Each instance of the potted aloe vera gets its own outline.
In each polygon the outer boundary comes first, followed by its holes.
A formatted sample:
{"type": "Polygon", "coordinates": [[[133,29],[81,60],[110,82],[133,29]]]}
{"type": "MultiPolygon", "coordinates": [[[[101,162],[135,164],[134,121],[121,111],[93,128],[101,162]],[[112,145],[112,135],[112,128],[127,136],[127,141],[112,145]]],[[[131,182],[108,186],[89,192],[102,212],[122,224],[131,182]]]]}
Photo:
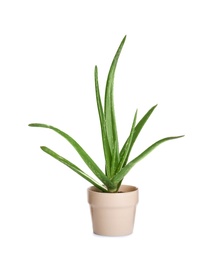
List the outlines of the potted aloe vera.
{"type": "Polygon", "coordinates": [[[79,144],[78,142],[69,135],[56,127],[47,124],[37,123],[28,124],[29,126],[46,128],[52,130],[67,140],[75,149],[93,174],[88,174],[70,161],[49,148],[45,146],[40,146],[43,151],[62,163],[88,181],[92,185],[87,189],[88,197],[88,201],[90,205],[93,229],[94,234],[109,236],[117,236],[128,235],[133,232],[136,206],[138,202],[138,187],[122,184],[124,178],[133,167],[137,163],[141,160],[161,144],[167,141],[183,137],[184,135],[167,137],[156,142],[140,153],[139,155],[132,159],[129,157],[133,146],[143,127],[156,107],[154,105],[137,123],[137,110],[134,116],[130,132],[124,144],[120,149],[118,141],[118,135],[115,115],[113,94],[114,88],[114,80],[116,68],[120,54],[126,39],[126,35],[122,40],[113,59],[108,74],[105,89],[105,99],[103,105],[101,98],[98,79],[98,70],[96,65],[94,72],[96,101],[100,124],[101,129],[101,133],[105,163],[104,172],[99,167],[83,148],[79,144]]]}

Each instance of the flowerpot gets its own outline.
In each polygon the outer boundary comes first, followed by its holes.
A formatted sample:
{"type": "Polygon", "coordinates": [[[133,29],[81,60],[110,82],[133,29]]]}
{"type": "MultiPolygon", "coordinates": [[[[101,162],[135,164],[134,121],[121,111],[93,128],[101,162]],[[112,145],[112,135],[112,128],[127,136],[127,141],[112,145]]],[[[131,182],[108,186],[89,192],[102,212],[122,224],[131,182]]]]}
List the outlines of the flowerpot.
{"type": "Polygon", "coordinates": [[[128,185],[122,185],[120,188],[118,193],[105,193],[100,191],[96,188],[92,186],[93,187],[88,188],[88,202],[90,205],[91,216],[92,220],[93,232],[98,235],[107,236],[125,236],[133,233],[134,224],[135,218],[136,207],[138,202],[138,188],[128,185]]]}

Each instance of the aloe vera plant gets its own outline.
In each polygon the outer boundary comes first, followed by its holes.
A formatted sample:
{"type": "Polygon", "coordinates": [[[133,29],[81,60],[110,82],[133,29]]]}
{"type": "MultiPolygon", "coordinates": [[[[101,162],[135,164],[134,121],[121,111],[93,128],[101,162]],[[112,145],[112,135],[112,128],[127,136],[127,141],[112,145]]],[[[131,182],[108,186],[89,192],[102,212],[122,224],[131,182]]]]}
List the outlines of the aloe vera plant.
{"type": "Polygon", "coordinates": [[[114,99],[113,97],[115,72],[119,57],[126,39],[126,35],[121,42],[114,57],[110,67],[106,83],[104,105],[102,104],[98,79],[98,70],[96,65],[94,70],[95,88],[96,100],[100,123],[105,162],[105,169],[104,173],[87,153],[79,144],[79,143],[66,133],[55,127],[50,125],[38,123],[32,123],[28,126],[47,128],[56,132],[67,140],[72,145],[95,176],[97,180],[93,178],[71,162],[47,147],[41,146],[42,150],[70,168],[93,185],[103,192],[117,192],[124,178],[134,165],[145,157],[159,145],[167,141],[183,137],[184,135],[167,137],[156,142],[150,146],[136,157],[129,161],[129,156],[133,146],[143,127],[156,107],[157,105],[153,106],[137,123],[137,110],[135,113],[129,135],[121,149],[119,148],[117,127],[116,122],[114,106],[114,99]]]}

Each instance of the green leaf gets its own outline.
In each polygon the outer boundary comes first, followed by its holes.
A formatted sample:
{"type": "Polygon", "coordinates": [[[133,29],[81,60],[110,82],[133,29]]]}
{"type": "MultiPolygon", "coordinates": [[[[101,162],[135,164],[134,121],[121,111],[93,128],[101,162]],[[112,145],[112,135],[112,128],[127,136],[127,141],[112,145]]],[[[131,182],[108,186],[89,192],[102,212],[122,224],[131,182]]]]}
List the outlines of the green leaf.
{"type": "Polygon", "coordinates": [[[113,148],[113,152],[112,155],[113,153],[111,164],[111,176],[112,178],[115,174],[117,167],[118,163],[118,159],[116,158],[117,154],[116,155],[117,146],[117,142],[115,142],[115,144],[113,148]]]}
{"type": "Polygon", "coordinates": [[[112,183],[102,171],[91,158],[76,141],[70,136],[57,128],[50,125],[43,124],[37,123],[32,123],[34,124],[29,124],[29,126],[34,127],[38,127],[47,128],[52,130],[56,132],[67,140],[75,149],[86,164],[91,170],[98,178],[107,188],[112,188],[112,183]]]}
{"type": "Polygon", "coordinates": [[[114,83],[115,72],[118,60],[122,49],[126,39],[126,35],[121,42],[120,46],[119,46],[117,51],[111,64],[107,79],[106,86],[105,95],[104,112],[106,123],[107,134],[110,147],[110,152],[115,151],[116,155],[114,155],[118,161],[119,159],[119,147],[117,129],[115,116],[114,103],[114,97],[113,93],[114,83]],[[114,149],[115,144],[116,145],[117,145],[116,149],[114,149]]]}
{"type": "Polygon", "coordinates": [[[128,156],[129,151],[130,152],[133,139],[133,137],[135,130],[135,126],[136,122],[137,114],[138,111],[136,111],[133,121],[129,136],[127,140],[126,145],[125,144],[124,148],[120,154],[120,160],[119,164],[117,168],[117,172],[119,172],[125,164],[126,160],[128,156]]]}
{"type": "Polygon", "coordinates": [[[149,147],[143,152],[138,156],[130,162],[119,172],[112,178],[113,183],[117,184],[118,183],[122,180],[135,164],[141,160],[151,152],[158,146],[164,142],[168,141],[169,140],[180,138],[184,136],[184,135],[180,136],[170,137],[164,138],[162,139],[153,144],[149,147]]]}
{"type": "Polygon", "coordinates": [[[82,177],[99,189],[104,192],[107,192],[107,190],[101,185],[90,176],[82,171],[82,170],[72,163],[63,157],[59,155],[47,147],[43,146],[40,148],[45,152],[50,155],[57,160],[64,164],[77,173],[82,177]]]}
{"type": "Polygon", "coordinates": [[[100,122],[101,129],[101,133],[103,146],[105,159],[106,165],[106,173],[108,177],[110,177],[111,171],[111,154],[108,140],[106,128],[105,119],[103,111],[103,109],[100,94],[98,79],[98,70],[96,65],[95,67],[95,72],[94,70],[95,80],[95,89],[97,105],[100,122]]]}
{"type": "MultiPolygon", "coordinates": [[[[129,149],[127,153],[127,157],[125,161],[124,162],[123,166],[125,166],[128,160],[130,153],[135,142],[137,138],[143,127],[147,121],[154,110],[157,106],[158,105],[156,105],[152,107],[142,118],[138,123],[135,128],[134,131],[133,138],[132,136],[131,146],[130,144],[129,149]]],[[[122,148],[120,153],[120,157],[122,157],[122,155],[123,155],[125,151],[124,151],[127,146],[128,141],[129,143],[129,138],[128,138],[123,146],[123,148],[122,148]]]]}

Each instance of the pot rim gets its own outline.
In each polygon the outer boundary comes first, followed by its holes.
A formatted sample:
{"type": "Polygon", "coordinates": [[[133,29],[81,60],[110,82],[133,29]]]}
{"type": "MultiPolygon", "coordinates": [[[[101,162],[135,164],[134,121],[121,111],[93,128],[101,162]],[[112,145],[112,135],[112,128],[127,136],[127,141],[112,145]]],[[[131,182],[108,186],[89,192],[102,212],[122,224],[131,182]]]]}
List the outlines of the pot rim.
{"type": "Polygon", "coordinates": [[[120,192],[116,192],[118,193],[114,192],[113,193],[111,192],[103,192],[94,186],[90,186],[88,189],[88,192],[99,193],[109,195],[121,195],[127,193],[137,192],[139,190],[138,187],[137,187],[133,185],[128,185],[124,184],[120,186],[119,191],[122,191],[120,192]]]}

